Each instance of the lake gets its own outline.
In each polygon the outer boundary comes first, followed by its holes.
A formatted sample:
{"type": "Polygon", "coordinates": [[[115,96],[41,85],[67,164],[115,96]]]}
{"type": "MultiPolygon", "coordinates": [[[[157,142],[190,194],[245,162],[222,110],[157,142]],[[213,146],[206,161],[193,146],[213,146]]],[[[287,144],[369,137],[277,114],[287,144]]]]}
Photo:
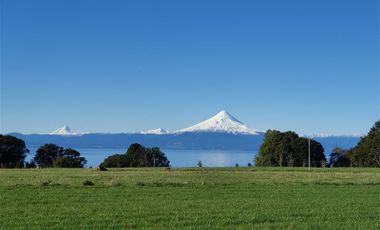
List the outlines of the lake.
{"type": "MultiPolygon", "coordinates": [[[[227,151],[213,150],[182,150],[166,149],[162,149],[162,150],[170,161],[173,167],[196,167],[198,162],[201,161],[204,167],[223,167],[234,166],[237,164],[240,166],[246,166],[250,163],[252,163],[252,161],[257,152],[253,151],[231,150],[227,151]]],[[[114,154],[122,154],[126,152],[126,149],[116,148],[76,148],[87,161],[86,167],[94,167],[98,165],[107,157],[114,154]]],[[[34,157],[37,148],[29,148],[30,152],[27,157],[27,161],[34,157]]]]}

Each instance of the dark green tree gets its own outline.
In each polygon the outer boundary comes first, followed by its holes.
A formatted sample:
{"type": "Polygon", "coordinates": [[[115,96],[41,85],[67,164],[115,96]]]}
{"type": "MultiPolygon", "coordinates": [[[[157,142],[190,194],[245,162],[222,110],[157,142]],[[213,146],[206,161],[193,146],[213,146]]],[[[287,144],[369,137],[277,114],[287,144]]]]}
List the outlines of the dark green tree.
{"type": "Polygon", "coordinates": [[[351,164],[351,162],[347,155],[348,151],[339,147],[334,147],[330,155],[329,163],[331,167],[349,167],[351,164]]]}
{"type": "Polygon", "coordinates": [[[116,154],[108,157],[101,163],[101,166],[108,168],[118,168],[129,167],[129,162],[128,162],[125,154],[116,154]]]}
{"type": "MultiPolygon", "coordinates": [[[[309,147],[308,139],[300,137],[294,132],[289,131],[285,132],[282,132],[274,130],[268,130],[265,135],[264,141],[260,148],[259,152],[255,160],[257,166],[306,166],[308,159],[308,155],[309,147]]],[[[311,165],[316,167],[320,167],[324,165],[326,160],[323,147],[318,141],[311,140],[311,165]]]]}
{"type": "Polygon", "coordinates": [[[170,163],[164,153],[157,147],[147,148],[139,144],[135,143],[135,144],[130,145],[126,153],[122,155],[120,154],[113,155],[106,158],[101,165],[105,167],[166,167],[170,165],[170,163]]]}
{"type": "Polygon", "coordinates": [[[15,137],[8,135],[1,135],[0,133],[0,167],[3,168],[8,168],[23,167],[25,162],[25,159],[26,155],[29,151],[26,147],[24,141],[15,137]]]}
{"type": "Polygon", "coordinates": [[[63,149],[63,151],[59,153],[57,157],[54,159],[53,163],[53,167],[68,168],[83,168],[86,163],[86,160],[83,156],[82,158],[80,154],[78,151],[68,148],[70,149],[63,149]]]}
{"type": "Polygon", "coordinates": [[[358,145],[350,150],[347,155],[351,162],[351,166],[360,167],[380,167],[380,121],[376,121],[374,125],[370,130],[368,134],[359,141],[358,145]]]}
{"type": "MultiPolygon", "coordinates": [[[[323,146],[320,142],[313,140],[312,139],[310,144],[311,150],[311,166],[316,167],[325,167],[327,161],[324,152],[324,150],[323,146]]],[[[305,153],[305,155],[308,156],[308,149],[305,153]]]]}
{"type": "Polygon", "coordinates": [[[258,154],[255,160],[256,165],[259,166],[278,166],[278,161],[279,157],[278,157],[281,153],[279,146],[280,146],[282,141],[282,137],[281,132],[280,132],[276,130],[268,130],[265,135],[265,137],[261,146],[258,154]]]}
{"type": "Polygon", "coordinates": [[[298,154],[300,153],[296,151],[297,140],[298,141],[299,140],[299,136],[294,132],[290,131],[286,131],[288,132],[281,133],[281,141],[279,146],[278,153],[277,153],[279,157],[278,160],[278,166],[297,166],[298,154]]]}
{"type": "Polygon", "coordinates": [[[137,143],[135,143],[130,145],[126,153],[126,158],[128,162],[129,167],[148,167],[147,151],[145,147],[137,143]]]}
{"type": "Polygon", "coordinates": [[[151,148],[147,148],[145,149],[146,153],[145,165],[148,167],[168,167],[170,163],[164,153],[158,147],[155,147],[151,148]]]}
{"type": "Polygon", "coordinates": [[[38,149],[36,154],[34,158],[34,162],[40,167],[53,167],[53,163],[56,158],[62,153],[64,149],[54,144],[45,144],[38,149]]]}
{"type": "Polygon", "coordinates": [[[33,160],[39,167],[50,167],[73,168],[82,168],[86,162],[86,159],[83,157],[81,157],[79,152],[73,149],[65,149],[61,147],[54,144],[45,144],[38,149],[36,155],[33,160]]]}

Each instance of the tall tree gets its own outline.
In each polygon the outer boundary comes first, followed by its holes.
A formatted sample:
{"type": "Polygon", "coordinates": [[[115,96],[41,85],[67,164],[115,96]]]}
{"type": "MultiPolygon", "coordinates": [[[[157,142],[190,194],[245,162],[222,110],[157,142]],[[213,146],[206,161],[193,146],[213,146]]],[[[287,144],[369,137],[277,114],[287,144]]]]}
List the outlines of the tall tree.
{"type": "Polygon", "coordinates": [[[339,147],[334,147],[330,155],[329,163],[331,167],[346,167],[350,166],[351,162],[347,155],[348,151],[339,147]]]}
{"type": "Polygon", "coordinates": [[[78,151],[68,148],[70,149],[65,149],[60,153],[59,154],[55,160],[54,158],[53,165],[54,167],[69,168],[83,168],[86,163],[86,159],[83,157],[82,158],[80,154],[78,151]]]}
{"type": "Polygon", "coordinates": [[[140,144],[136,143],[130,145],[126,153],[126,157],[128,164],[129,162],[129,167],[144,167],[148,166],[147,161],[147,156],[146,152],[147,152],[145,147],[140,144]]]}
{"type": "Polygon", "coordinates": [[[54,160],[63,152],[63,148],[58,146],[54,144],[45,144],[38,149],[36,154],[34,158],[34,162],[40,167],[52,167],[53,165],[54,160]]]}
{"type": "Polygon", "coordinates": [[[45,144],[38,149],[35,157],[34,158],[34,162],[40,167],[51,167],[74,168],[81,168],[85,166],[86,160],[85,158],[81,156],[79,152],[73,149],[65,149],[61,147],[54,144],[45,144]]]}
{"type": "MultiPolygon", "coordinates": [[[[308,139],[299,136],[294,132],[289,131],[285,132],[282,132],[274,130],[268,130],[265,135],[264,141],[260,148],[259,152],[255,160],[257,166],[306,166],[308,159],[308,139]]],[[[326,160],[323,147],[319,142],[312,140],[311,143],[311,165],[318,167],[322,166],[326,160]]]]}
{"type": "Polygon", "coordinates": [[[26,147],[24,141],[15,137],[8,135],[1,135],[0,133],[0,167],[2,168],[6,168],[23,167],[26,155],[29,151],[26,147]]]}
{"type": "Polygon", "coordinates": [[[380,120],[376,122],[370,130],[367,135],[360,140],[357,146],[350,150],[347,154],[351,162],[351,166],[364,167],[380,167],[380,120]]]}
{"type": "Polygon", "coordinates": [[[257,166],[278,166],[277,162],[278,162],[279,149],[276,147],[281,144],[282,140],[281,132],[280,132],[276,130],[268,130],[265,135],[265,137],[261,146],[258,154],[255,161],[257,166]]]}

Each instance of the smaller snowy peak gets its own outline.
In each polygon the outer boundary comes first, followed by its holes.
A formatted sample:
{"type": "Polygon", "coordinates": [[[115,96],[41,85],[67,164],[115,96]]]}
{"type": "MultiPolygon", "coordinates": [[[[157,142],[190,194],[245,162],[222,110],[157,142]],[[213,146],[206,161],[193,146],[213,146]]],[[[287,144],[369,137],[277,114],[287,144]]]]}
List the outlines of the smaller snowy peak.
{"type": "Polygon", "coordinates": [[[73,130],[67,125],[64,126],[50,133],[50,135],[68,135],[66,136],[73,135],[79,135],[81,134],[74,130],[73,130]]]}
{"type": "Polygon", "coordinates": [[[187,128],[176,131],[175,133],[196,132],[221,132],[237,134],[242,134],[257,135],[259,134],[258,130],[249,127],[241,122],[226,111],[222,110],[214,116],[209,119],[187,128]]]}
{"type": "Polygon", "coordinates": [[[314,134],[303,134],[299,135],[302,137],[309,138],[357,138],[365,136],[364,134],[355,133],[349,134],[333,134],[321,133],[318,133],[314,134]]]}
{"type": "Polygon", "coordinates": [[[167,134],[171,133],[169,131],[161,128],[156,128],[158,129],[154,129],[143,132],[140,133],[143,134],[153,134],[158,135],[167,134]]]}

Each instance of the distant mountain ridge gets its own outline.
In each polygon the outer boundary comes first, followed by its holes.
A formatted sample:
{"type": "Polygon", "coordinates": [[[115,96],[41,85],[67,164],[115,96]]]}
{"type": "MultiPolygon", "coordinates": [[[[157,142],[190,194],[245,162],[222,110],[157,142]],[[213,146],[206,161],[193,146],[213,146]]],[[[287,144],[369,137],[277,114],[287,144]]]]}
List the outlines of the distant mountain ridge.
{"type": "Polygon", "coordinates": [[[318,138],[326,138],[343,137],[357,137],[359,138],[365,136],[365,134],[359,134],[355,133],[351,134],[330,134],[322,133],[319,133],[315,134],[300,134],[301,137],[305,137],[318,138]]]}
{"type": "MultiPolygon", "coordinates": [[[[218,113],[212,117],[206,120],[192,126],[178,130],[173,132],[169,132],[168,130],[161,128],[153,129],[146,131],[139,132],[141,134],[155,134],[157,135],[170,134],[189,133],[206,132],[230,133],[235,134],[258,135],[260,134],[258,130],[251,128],[244,124],[226,111],[223,110],[218,113]]],[[[54,131],[49,134],[51,135],[82,135],[78,132],[71,129],[66,124],[65,126],[54,131]]]]}
{"type": "MultiPolygon", "coordinates": [[[[31,134],[27,135],[16,133],[10,134],[25,140],[27,146],[37,147],[47,143],[54,143],[64,147],[81,148],[115,148],[126,147],[131,144],[136,142],[147,146],[157,146],[168,149],[190,149],[235,150],[243,150],[258,151],[265,135],[265,133],[249,127],[241,122],[226,111],[222,111],[212,117],[192,126],[172,132],[160,128],[138,133],[80,133],[72,129],[67,125],[54,131],[49,134],[31,134]]],[[[350,148],[356,145],[360,138],[359,136],[352,136],[346,135],[342,136],[330,135],[317,135],[313,134],[312,138],[322,143],[328,155],[334,146],[339,146],[343,148],[350,148]]],[[[306,137],[309,135],[299,135],[306,137]]]]}
{"type": "MultiPolygon", "coordinates": [[[[126,132],[122,134],[139,134],[158,135],[170,134],[193,133],[201,133],[199,132],[214,133],[212,132],[219,133],[242,134],[249,135],[260,135],[266,132],[261,132],[256,129],[247,126],[225,110],[223,110],[218,113],[212,117],[208,119],[189,127],[181,129],[171,132],[167,130],[162,128],[158,128],[140,132],[136,133],[132,133],[126,132]]],[[[323,138],[356,137],[360,138],[366,134],[330,134],[318,133],[316,134],[298,134],[302,137],[323,138]]],[[[80,133],[76,131],[71,129],[68,125],[66,125],[50,133],[50,135],[62,135],[67,136],[72,135],[95,134],[120,134],[122,133],[80,133]]]]}
{"type": "Polygon", "coordinates": [[[167,134],[171,133],[167,130],[160,128],[156,128],[158,129],[153,129],[143,132],[139,132],[142,134],[152,134],[159,135],[167,134]]]}

